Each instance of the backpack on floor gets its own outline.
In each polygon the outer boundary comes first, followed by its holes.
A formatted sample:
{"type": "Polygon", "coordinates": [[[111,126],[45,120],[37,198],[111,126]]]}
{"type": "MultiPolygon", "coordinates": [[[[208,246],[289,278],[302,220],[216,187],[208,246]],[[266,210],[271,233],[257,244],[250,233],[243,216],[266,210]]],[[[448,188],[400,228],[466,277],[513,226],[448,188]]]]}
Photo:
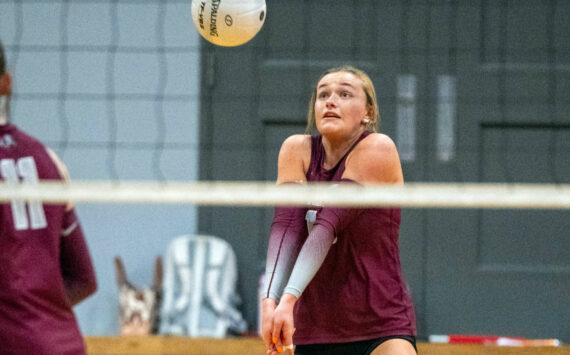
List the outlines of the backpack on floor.
{"type": "Polygon", "coordinates": [[[168,246],[164,263],[163,294],[160,329],[160,333],[183,336],[223,338],[229,335],[237,335],[247,331],[247,325],[237,307],[241,301],[236,291],[237,281],[237,261],[234,251],[229,243],[218,237],[203,235],[184,235],[173,239],[168,246]]]}

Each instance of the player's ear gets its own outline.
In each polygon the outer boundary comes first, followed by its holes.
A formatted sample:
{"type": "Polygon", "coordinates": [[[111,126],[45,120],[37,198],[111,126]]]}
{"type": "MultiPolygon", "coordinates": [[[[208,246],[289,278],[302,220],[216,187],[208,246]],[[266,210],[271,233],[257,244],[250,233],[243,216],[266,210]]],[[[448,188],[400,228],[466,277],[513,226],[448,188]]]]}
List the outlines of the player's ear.
{"type": "Polygon", "coordinates": [[[367,109],[366,114],[367,118],[369,118],[369,120],[372,116],[373,117],[374,110],[372,106],[373,105],[367,105],[367,109]]]}
{"type": "Polygon", "coordinates": [[[9,95],[11,92],[11,77],[9,73],[5,73],[4,75],[0,76],[0,95],[4,96],[5,95],[9,95]]]}

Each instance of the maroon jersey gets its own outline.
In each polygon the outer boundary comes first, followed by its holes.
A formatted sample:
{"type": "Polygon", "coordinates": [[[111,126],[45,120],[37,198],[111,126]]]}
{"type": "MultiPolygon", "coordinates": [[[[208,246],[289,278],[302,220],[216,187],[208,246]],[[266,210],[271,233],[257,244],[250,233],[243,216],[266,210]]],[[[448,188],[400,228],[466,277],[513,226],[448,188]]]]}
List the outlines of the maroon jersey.
{"type": "MultiPolygon", "coordinates": [[[[65,204],[46,204],[39,201],[13,201],[6,203],[0,203],[0,354],[32,354],[36,355],[51,354],[67,354],[72,355],[85,354],[85,346],[64,285],[63,267],[61,249],[65,248],[62,233],[67,228],[68,212],[65,204]]],[[[47,179],[58,180],[62,179],[56,165],[44,146],[40,142],[21,131],[14,124],[0,125],[0,178],[7,183],[31,183],[47,179]]]]}
{"type": "MultiPolygon", "coordinates": [[[[399,208],[363,208],[357,210],[356,216],[340,229],[322,265],[297,302],[295,308],[296,331],[294,335],[294,344],[306,344],[350,342],[392,335],[416,335],[415,318],[412,300],[407,291],[401,268],[398,243],[400,219],[401,212],[399,208]]],[[[340,182],[344,171],[347,153],[335,167],[329,170],[322,168],[325,154],[321,136],[313,136],[311,160],[306,176],[308,181],[319,182],[340,182]]],[[[356,144],[369,134],[365,132],[356,144]]]]}

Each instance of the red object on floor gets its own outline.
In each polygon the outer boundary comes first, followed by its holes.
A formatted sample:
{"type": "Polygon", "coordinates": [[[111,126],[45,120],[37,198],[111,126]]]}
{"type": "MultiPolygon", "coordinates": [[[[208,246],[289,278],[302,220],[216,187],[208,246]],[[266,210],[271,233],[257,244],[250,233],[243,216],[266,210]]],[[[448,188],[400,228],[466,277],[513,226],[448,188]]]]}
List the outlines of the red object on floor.
{"type": "Polygon", "coordinates": [[[510,346],[557,346],[562,345],[558,339],[528,339],[521,337],[509,337],[489,335],[429,335],[429,342],[436,343],[463,344],[476,344],[487,345],[510,346]]]}

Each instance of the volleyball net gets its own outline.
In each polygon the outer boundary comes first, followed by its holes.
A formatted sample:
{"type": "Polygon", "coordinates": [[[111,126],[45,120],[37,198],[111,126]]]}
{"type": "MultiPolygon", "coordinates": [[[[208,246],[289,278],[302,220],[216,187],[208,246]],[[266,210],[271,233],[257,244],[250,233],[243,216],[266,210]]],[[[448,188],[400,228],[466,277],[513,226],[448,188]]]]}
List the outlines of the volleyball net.
{"type": "Polygon", "coordinates": [[[20,184],[0,183],[0,201],[21,200],[38,200],[46,202],[129,203],[188,204],[222,206],[278,206],[276,205],[379,207],[392,206],[416,208],[455,208],[532,209],[570,209],[570,184],[461,184],[411,183],[400,186],[388,185],[377,185],[331,184],[319,183],[294,186],[277,186],[271,182],[209,182],[167,183],[145,182],[90,182],[84,181],[67,183],[43,182],[35,184],[20,184]]]}

